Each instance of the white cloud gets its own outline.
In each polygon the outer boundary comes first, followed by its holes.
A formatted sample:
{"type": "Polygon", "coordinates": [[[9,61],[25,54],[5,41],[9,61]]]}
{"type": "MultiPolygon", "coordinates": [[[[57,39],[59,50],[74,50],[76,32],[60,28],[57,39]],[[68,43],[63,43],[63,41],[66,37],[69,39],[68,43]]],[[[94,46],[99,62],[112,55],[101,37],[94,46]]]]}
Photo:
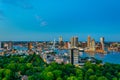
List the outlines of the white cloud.
{"type": "Polygon", "coordinates": [[[43,20],[41,16],[37,15],[35,15],[36,20],[38,21],[42,21],[43,20]]]}
{"type": "Polygon", "coordinates": [[[40,16],[39,15],[35,15],[36,20],[39,22],[41,28],[42,27],[47,26],[48,25],[47,21],[46,21],[40,16]]]}
{"type": "Polygon", "coordinates": [[[47,26],[47,22],[46,21],[42,21],[40,24],[40,26],[45,27],[43,26],[47,26]]]}

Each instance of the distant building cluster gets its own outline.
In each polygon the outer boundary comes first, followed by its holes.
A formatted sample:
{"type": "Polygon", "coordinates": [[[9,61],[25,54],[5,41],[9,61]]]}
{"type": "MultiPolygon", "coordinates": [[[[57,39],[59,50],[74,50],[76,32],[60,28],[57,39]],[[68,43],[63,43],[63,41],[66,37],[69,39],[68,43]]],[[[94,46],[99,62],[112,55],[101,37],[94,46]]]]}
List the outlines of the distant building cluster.
{"type": "Polygon", "coordinates": [[[104,43],[105,45],[104,41],[104,37],[102,37],[100,38],[100,42],[96,43],[98,42],[95,42],[95,39],[91,39],[90,35],[89,37],[88,35],[87,44],[87,48],[84,50],[87,52],[95,52],[106,53],[105,48],[105,47],[104,43]]]}
{"type": "Polygon", "coordinates": [[[71,37],[70,40],[71,41],[64,41],[62,36],[60,36],[59,39],[59,41],[54,41],[56,40],[52,41],[1,41],[0,44],[0,55],[2,56],[6,55],[4,56],[15,55],[23,55],[36,54],[41,56],[39,57],[42,57],[45,62],[49,64],[50,63],[54,61],[60,64],[63,63],[65,64],[70,63],[74,65],[85,65],[83,64],[87,61],[92,61],[92,63],[95,63],[95,61],[92,57],[92,59],[87,58],[85,59],[80,57],[80,52],[93,53],[100,53],[105,54],[111,51],[113,51],[120,52],[120,43],[118,42],[105,42],[105,38],[103,37],[101,37],[99,43],[98,41],[94,41],[96,40],[90,37],[92,36],[88,36],[87,40],[83,42],[79,41],[79,38],[76,36],[71,37]]]}

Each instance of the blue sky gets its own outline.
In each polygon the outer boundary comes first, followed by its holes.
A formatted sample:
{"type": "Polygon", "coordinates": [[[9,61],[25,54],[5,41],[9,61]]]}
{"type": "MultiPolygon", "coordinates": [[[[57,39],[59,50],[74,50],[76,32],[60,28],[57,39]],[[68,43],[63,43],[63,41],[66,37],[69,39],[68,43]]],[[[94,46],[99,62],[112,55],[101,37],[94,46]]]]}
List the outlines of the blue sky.
{"type": "Polygon", "coordinates": [[[88,35],[90,35],[97,40],[99,40],[99,37],[105,36],[106,41],[120,41],[120,1],[118,0],[0,0],[0,40],[53,40],[54,38],[58,39],[59,36],[63,36],[64,40],[69,40],[71,36],[78,36],[80,41],[85,41],[88,35]]]}

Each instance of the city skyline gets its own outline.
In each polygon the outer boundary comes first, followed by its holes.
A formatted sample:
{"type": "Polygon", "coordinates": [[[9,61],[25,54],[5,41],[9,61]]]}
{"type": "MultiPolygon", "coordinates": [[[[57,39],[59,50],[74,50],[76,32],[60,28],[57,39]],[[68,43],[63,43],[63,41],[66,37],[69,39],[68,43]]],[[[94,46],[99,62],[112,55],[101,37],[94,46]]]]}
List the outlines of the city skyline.
{"type": "Polygon", "coordinates": [[[104,0],[98,1],[94,0],[88,1],[90,0],[83,0],[79,1],[79,0],[74,1],[70,0],[60,0],[56,1],[56,0],[51,1],[47,0],[43,1],[37,0],[12,0],[1,0],[0,3],[0,41],[7,40],[7,41],[12,40],[10,41],[18,40],[16,41],[27,40],[31,40],[46,41],[51,40],[58,39],[59,36],[63,36],[63,40],[69,40],[73,36],[78,36],[80,41],[86,41],[88,36],[89,35],[93,37],[98,42],[100,37],[105,37],[105,41],[120,41],[120,36],[119,38],[120,32],[119,33],[120,25],[120,4],[119,6],[120,1],[116,0],[104,0]]]}
{"type": "MultiPolygon", "coordinates": [[[[90,45],[90,41],[91,43],[94,39],[95,42],[100,42],[101,44],[102,41],[109,42],[115,42],[113,41],[105,41],[107,40],[103,37],[98,37],[100,38],[96,40],[95,38],[89,35],[86,37],[87,39],[83,41],[84,40],[79,40],[81,39],[77,36],[72,36],[68,39],[70,40],[65,40],[63,36],[59,36],[57,39],[55,38],[51,40],[4,40],[1,42],[13,42],[11,41],[19,42],[20,41],[25,42],[23,41],[28,42],[34,42],[35,41],[40,42],[38,41],[43,42],[52,42],[50,41],[55,42],[53,41],[58,42],[73,42],[73,46],[74,45],[78,44],[75,42],[83,42],[83,43],[85,42],[89,45],[90,45]]],[[[120,41],[115,41],[118,42],[120,41]]],[[[88,46],[88,47],[89,47],[89,46],[88,46]]]]}

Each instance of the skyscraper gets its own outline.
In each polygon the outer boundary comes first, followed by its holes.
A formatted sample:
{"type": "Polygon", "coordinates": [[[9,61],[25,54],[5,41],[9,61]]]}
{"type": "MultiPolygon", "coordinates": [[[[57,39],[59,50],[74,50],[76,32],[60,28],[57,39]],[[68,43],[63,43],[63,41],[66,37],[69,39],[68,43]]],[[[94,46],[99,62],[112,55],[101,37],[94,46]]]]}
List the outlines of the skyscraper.
{"type": "Polygon", "coordinates": [[[71,40],[71,48],[75,47],[74,46],[74,37],[72,37],[71,40]]]}
{"type": "Polygon", "coordinates": [[[1,47],[1,41],[0,43],[0,49],[1,47]]]}
{"type": "Polygon", "coordinates": [[[101,36],[100,41],[102,47],[102,50],[104,50],[104,37],[102,37],[101,36]]]}
{"type": "Polygon", "coordinates": [[[91,45],[91,38],[92,37],[88,36],[87,43],[87,47],[90,47],[91,45]]]}
{"type": "Polygon", "coordinates": [[[63,41],[63,39],[61,35],[59,38],[59,43],[63,41]]]}
{"type": "Polygon", "coordinates": [[[95,50],[95,40],[93,38],[91,42],[91,47],[94,52],[95,50]]]}
{"type": "Polygon", "coordinates": [[[71,40],[71,48],[75,48],[78,47],[78,37],[72,37],[71,40]]]}
{"type": "Polygon", "coordinates": [[[29,42],[28,45],[28,50],[32,50],[32,42],[29,42]]]}
{"type": "Polygon", "coordinates": [[[76,49],[72,48],[74,49],[70,49],[70,63],[74,65],[77,65],[78,63],[78,57],[79,51],[80,50],[76,49]]]}
{"type": "Polygon", "coordinates": [[[1,42],[1,48],[4,48],[4,42],[1,42]]]}
{"type": "Polygon", "coordinates": [[[78,37],[74,37],[74,47],[78,47],[78,37]]]}
{"type": "Polygon", "coordinates": [[[13,47],[13,43],[14,42],[10,41],[8,43],[8,49],[12,49],[13,47]]]}
{"type": "Polygon", "coordinates": [[[59,39],[59,44],[60,48],[64,47],[64,44],[62,36],[60,36],[59,39]]]}

